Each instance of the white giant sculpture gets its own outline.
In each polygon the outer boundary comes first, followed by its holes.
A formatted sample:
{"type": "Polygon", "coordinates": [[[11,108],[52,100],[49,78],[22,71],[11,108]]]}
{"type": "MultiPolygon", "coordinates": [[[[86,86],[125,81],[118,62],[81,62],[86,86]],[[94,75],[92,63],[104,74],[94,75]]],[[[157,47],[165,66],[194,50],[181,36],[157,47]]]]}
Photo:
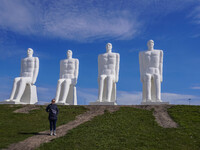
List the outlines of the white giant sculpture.
{"type": "Polygon", "coordinates": [[[60,79],[58,80],[56,96],[55,99],[57,104],[72,105],[77,105],[77,101],[76,88],[75,86],[77,83],[79,68],[79,60],[77,59],[72,58],[72,52],[73,51],[69,50],[67,52],[67,59],[61,60],[60,63],[60,79]]]}
{"type": "Polygon", "coordinates": [[[27,53],[28,57],[22,59],[21,64],[21,70],[20,77],[15,78],[14,80],[12,92],[10,97],[11,98],[3,102],[5,102],[13,104],[34,104],[38,102],[37,96],[37,92],[35,84],[38,75],[39,69],[39,61],[38,57],[33,57],[33,50],[30,48],[28,48],[27,53]]]}
{"type": "Polygon", "coordinates": [[[161,50],[155,50],[154,47],[154,42],[153,40],[149,40],[147,44],[148,48],[148,50],[147,51],[143,51],[139,53],[140,74],[140,78],[142,83],[143,83],[143,97],[142,104],[158,104],[162,103],[161,96],[161,83],[163,79],[163,51],[161,50]]]}
{"type": "Polygon", "coordinates": [[[118,82],[119,74],[119,69],[120,55],[117,53],[113,53],[112,50],[112,44],[110,43],[109,42],[106,46],[106,50],[107,52],[98,56],[98,77],[99,91],[98,98],[97,102],[92,102],[89,104],[94,105],[116,105],[116,83],[118,82]]]}

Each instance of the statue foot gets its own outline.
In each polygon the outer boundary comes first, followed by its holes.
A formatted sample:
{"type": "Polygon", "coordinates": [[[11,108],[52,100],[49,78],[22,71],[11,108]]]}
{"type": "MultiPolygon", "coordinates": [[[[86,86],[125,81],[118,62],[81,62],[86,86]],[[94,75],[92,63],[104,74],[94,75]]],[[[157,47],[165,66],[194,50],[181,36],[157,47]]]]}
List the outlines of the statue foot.
{"type": "Polygon", "coordinates": [[[157,99],[156,102],[163,102],[159,99],[157,99]]]}
{"type": "Polygon", "coordinates": [[[63,100],[59,101],[57,102],[59,103],[65,103],[65,101],[63,100]]]}
{"type": "Polygon", "coordinates": [[[146,102],[153,102],[149,99],[147,99],[146,102]]]}
{"type": "Polygon", "coordinates": [[[97,102],[101,102],[103,101],[98,99],[97,102]]]}
{"type": "Polygon", "coordinates": [[[19,102],[21,100],[15,99],[10,100],[12,101],[19,102]]]}
{"type": "Polygon", "coordinates": [[[106,100],[105,102],[110,102],[110,100],[106,100]]]}

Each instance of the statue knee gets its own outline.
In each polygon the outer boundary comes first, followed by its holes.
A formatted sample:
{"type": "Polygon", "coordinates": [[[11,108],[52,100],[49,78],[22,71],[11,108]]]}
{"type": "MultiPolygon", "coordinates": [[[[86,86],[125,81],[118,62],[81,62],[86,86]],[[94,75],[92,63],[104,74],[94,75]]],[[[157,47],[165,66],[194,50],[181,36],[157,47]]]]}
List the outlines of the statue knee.
{"type": "Polygon", "coordinates": [[[14,79],[14,82],[17,82],[22,78],[18,77],[14,79]]]}
{"type": "Polygon", "coordinates": [[[160,75],[156,75],[158,74],[154,75],[155,80],[159,80],[160,79],[160,75]]]}
{"type": "Polygon", "coordinates": [[[107,81],[111,82],[114,81],[114,77],[110,76],[108,76],[107,79],[107,81]]]}
{"type": "Polygon", "coordinates": [[[144,76],[145,81],[150,81],[151,80],[151,76],[147,74],[144,76]]]}
{"type": "Polygon", "coordinates": [[[71,83],[71,80],[65,80],[64,83],[68,85],[69,84],[71,83]]]}
{"type": "Polygon", "coordinates": [[[64,81],[59,80],[58,79],[58,84],[60,84],[64,81]]]}

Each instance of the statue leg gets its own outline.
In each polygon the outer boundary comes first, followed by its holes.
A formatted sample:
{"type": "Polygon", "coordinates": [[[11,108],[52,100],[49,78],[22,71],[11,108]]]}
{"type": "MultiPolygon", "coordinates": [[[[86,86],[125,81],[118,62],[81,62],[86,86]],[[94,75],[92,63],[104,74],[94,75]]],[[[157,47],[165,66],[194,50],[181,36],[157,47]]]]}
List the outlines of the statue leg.
{"type": "Polygon", "coordinates": [[[107,76],[103,75],[101,77],[100,75],[99,84],[99,93],[98,98],[99,102],[102,102],[103,93],[104,81],[106,77],[107,76]]]}
{"type": "Polygon", "coordinates": [[[145,76],[145,80],[146,92],[146,101],[149,102],[151,101],[151,75],[150,74],[146,74],[145,76]]]}
{"type": "Polygon", "coordinates": [[[61,104],[62,103],[65,103],[69,92],[69,90],[71,83],[71,79],[65,79],[67,80],[63,81],[63,91],[64,91],[60,99],[61,104]]]}
{"type": "Polygon", "coordinates": [[[31,78],[21,78],[21,80],[19,82],[18,93],[16,95],[16,99],[15,97],[16,101],[20,101],[21,98],[23,94],[26,87],[27,82],[28,83],[31,83],[31,78]]]}
{"type": "Polygon", "coordinates": [[[107,78],[107,92],[106,99],[109,103],[111,101],[111,97],[112,91],[113,85],[112,87],[114,78],[115,77],[109,76],[107,78]]]}
{"type": "Polygon", "coordinates": [[[15,94],[17,86],[18,81],[19,83],[20,77],[18,77],[14,79],[13,87],[12,90],[10,98],[10,100],[14,99],[15,94]]]}
{"type": "Polygon", "coordinates": [[[154,81],[156,93],[156,101],[161,102],[161,90],[160,79],[160,75],[154,75],[154,81]]]}
{"type": "Polygon", "coordinates": [[[59,100],[60,95],[61,85],[64,80],[65,79],[59,79],[57,84],[56,97],[55,96],[56,104],[59,100]]]}

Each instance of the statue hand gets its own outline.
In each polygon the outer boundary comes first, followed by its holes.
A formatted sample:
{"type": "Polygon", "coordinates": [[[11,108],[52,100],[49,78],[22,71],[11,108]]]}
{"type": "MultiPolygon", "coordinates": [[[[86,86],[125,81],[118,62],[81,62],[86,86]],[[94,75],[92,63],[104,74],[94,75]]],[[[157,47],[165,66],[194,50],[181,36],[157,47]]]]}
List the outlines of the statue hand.
{"type": "Polygon", "coordinates": [[[77,79],[75,78],[73,79],[72,80],[72,84],[75,86],[77,83],[77,79]]]}
{"type": "Polygon", "coordinates": [[[143,77],[140,77],[141,82],[143,83],[144,81],[143,77]]]}

